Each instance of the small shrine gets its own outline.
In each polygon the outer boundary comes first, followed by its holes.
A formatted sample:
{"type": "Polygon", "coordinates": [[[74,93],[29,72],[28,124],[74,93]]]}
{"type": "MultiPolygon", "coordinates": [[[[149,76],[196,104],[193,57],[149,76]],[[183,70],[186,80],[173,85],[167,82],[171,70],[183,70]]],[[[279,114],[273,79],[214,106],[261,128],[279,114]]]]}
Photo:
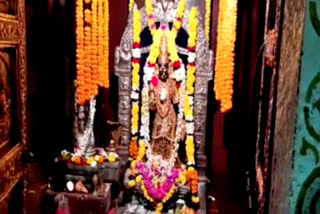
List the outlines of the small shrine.
{"type": "Polygon", "coordinates": [[[314,0],[135,0],[28,0],[0,0],[0,214],[174,214],[319,213],[320,128],[317,124],[320,109],[319,90],[320,74],[310,72],[319,68],[317,49],[320,33],[319,4],[314,0]]]}

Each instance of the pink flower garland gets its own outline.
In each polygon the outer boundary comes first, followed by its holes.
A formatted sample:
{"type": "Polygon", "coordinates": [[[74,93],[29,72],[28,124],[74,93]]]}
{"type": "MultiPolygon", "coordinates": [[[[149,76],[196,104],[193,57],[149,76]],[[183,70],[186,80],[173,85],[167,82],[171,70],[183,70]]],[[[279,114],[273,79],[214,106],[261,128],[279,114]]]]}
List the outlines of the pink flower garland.
{"type": "Polygon", "coordinates": [[[154,199],[159,201],[166,197],[170,190],[178,181],[178,179],[180,175],[181,170],[177,169],[173,169],[172,174],[167,177],[165,182],[164,183],[164,184],[157,188],[154,187],[152,183],[152,179],[148,170],[142,162],[140,162],[137,164],[137,168],[139,172],[142,176],[144,181],[145,186],[150,196],[154,199]]]}

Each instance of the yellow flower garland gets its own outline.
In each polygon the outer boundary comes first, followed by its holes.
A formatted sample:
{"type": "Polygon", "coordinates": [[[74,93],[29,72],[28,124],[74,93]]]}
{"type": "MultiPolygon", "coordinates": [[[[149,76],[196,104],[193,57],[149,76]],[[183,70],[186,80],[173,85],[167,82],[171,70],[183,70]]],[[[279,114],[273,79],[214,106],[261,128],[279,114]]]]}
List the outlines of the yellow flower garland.
{"type": "Polygon", "coordinates": [[[207,40],[209,41],[210,37],[210,27],[211,11],[211,4],[212,0],[206,0],[206,6],[205,21],[205,32],[207,40]]]}
{"type": "Polygon", "coordinates": [[[141,14],[139,10],[137,9],[135,9],[134,12],[133,22],[134,26],[133,33],[134,35],[133,36],[134,42],[136,42],[140,43],[140,35],[142,26],[141,25],[141,14]]]}
{"type": "Polygon", "coordinates": [[[132,10],[135,3],[135,1],[134,0],[130,0],[129,3],[129,7],[128,5],[129,11],[130,12],[132,10]]]}
{"type": "MultiPolygon", "coordinates": [[[[195,77],[196,69],[195,65],[192,65],[188,64],[187,69],[187,75],[186,90],[187,94],[185,99],[185,103],[184,110],[186,119],[193,118],[193,104],[190,103],[190,96],[194,96],[194,89],[195,77]]],[[[197,36],[198,21],[197,17],[198,15],[198,11],[196,7],[193,7],[190,12],[189,17],[189,32],[188,47],[191,48],[196,48],[197,36]]],[[[192,162],[193,163],[195,162],[194,157],[194,151],[195,153],[194,144],[194,139],[193,135],[191,136],[187,136],[186,143],[186,150],[188,162],[192,162]]]]}
{"type": "MultiPolygon", "coordinates": [[[[146,12],[147,16],[153,16],[153,13],[154,9],[153,11],[152,1],[150,0],[146,0],[145,3],[146,12]]],[[[148,18],[148,25],[151,32],[151,35],[154,37],[156,33],[157,29],[152,27],[155,23],[155,22],[154,18],[148,18]]]]}
{"type": "Polygon", "coordinates": [[[146,146],[143,140],[139,140],[139,148],[138,153],[137,160],[140,161],[143,159],[146,152],[146,146]]]}
{"type": "Polygon", "coordinates": [[[150,49],[149,59],[150,63],[155,64],[157,59],[160,54],[160,48],[162,32],[161,30],[155,30],[154,33],[155,31],[153,38],[153,42],[150,49]]]}
{"type": "Polygon", "coordinates": [[[132,105],[132,110],[131,115],[132,113],[131,124],[132,122],[131,126],[131,130],[133,133],[137,133],[138,131],[139,114],[139,106],[138,102],[134,102],[132,105]]]}
{"type": "Polygon", "coordinates": [[[175,40],[176,36],[175,38],[173,31],[167,30],[166,29],[165,33],[168,40],[167,39],[168,51],[170,56],[170,60],[173,62],[176,62],[180,60],[180,56],[179,58],[178,53],[176,46],[175,40]]]}
{"type": "Polygon", "coordinates": [[[178,32],[182,25],[181,19],[183,18],[185,12],[186,6],[186,0],[180,0],[180,2],[178,6],[177,12],[176,19],[173,24],[174,26],[173,30],[172,28],[172,33],[174,37],[174,41],[176,37],[177,36],[178,32]]]}
{"type": "Polygon", "coordinates": [[[234,52],[236,36],[237,9],[237,0],[220,0],[219,11],[218,30],[217,45],[217,49],[216,58],[214,88],[217,100],[221,101],[220,108],[222,112],[226,112],[232,108],[233,83],[234,69],[234,52]]]}
{"type": "MultiPolygon", "coordinates": [[[[131,111],[132,118],[131,116],[131,129],[132,137],[131,141],[134,142],[137,140],[133,140],[137,137],[133,134],[138,133],[139,125],[139,104],[136,100],[131,103],[132,106],[131,111]]],[[[134,12],[133,23],[134,21],[133,30],[133,42],[136,43],[140,43],[141,24],[141,15],[139,10],[135,8],[134,12]]],[[[132,62],[132,89],[135,90],[139,90],[140,86],[140,74],[139,76],[140,68],[140,63],[138,63],[132,62]]],[[[138,155],[139,157],[139,153],[138,151],[138,155]]]]}

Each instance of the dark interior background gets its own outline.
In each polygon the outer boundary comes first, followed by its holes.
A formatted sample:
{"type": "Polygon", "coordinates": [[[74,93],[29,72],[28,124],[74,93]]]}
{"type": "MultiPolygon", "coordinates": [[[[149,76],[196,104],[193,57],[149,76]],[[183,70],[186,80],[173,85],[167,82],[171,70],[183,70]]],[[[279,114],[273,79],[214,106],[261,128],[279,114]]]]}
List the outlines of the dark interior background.
{"type": "MultiPolygon", "coordinates": [[[[76,75],[75,66],[75,14],[74,1],[62,0],[26,0],[27,18],[27,50],[28,72],[28,110],[29,146],[35,156],[35,160],[44,169],[43,173],[49,174],[54,159],[62,149],[72,149],[73,143],[72,131],[74,98],[73,81],[76,75]]],[[[260,85],[258,52],[263,41],[263,36],[265,9],[265,0],[239,0],[238,31],[237,35],[234,109],[227,114],[218,113],[218,103],[214,100],[213,87],[211,82],[210,89],[208,112],[208,135],[207,140],[208,161],[209,189],[209,193],[216,198],[216,202],[211,204],[211,212],[228,213],[247,213],[248,200],[246,172],[249,172],[249,178],[254,182],[255,174],[254,166],[258,91],[260,85]]],[[[117,93],[117,78],[113,75],[114,49],[119,43],[127,20],[128,8],[128,0],[110,0],[110,69],[111,87],[102,91],[99,100],[100,104],[97,110],[99,120],[96,125],[97,141],[102,146],[105,142],[105,119],[116,119],[117,93]]],[[[213,0],[212,15],[212,35],[211,45],[214,50],[216,46],[216,29],[219,0],[213,0]]],[[[254,186],[251,181],[251,189],[254,190],[254,186]]]]}

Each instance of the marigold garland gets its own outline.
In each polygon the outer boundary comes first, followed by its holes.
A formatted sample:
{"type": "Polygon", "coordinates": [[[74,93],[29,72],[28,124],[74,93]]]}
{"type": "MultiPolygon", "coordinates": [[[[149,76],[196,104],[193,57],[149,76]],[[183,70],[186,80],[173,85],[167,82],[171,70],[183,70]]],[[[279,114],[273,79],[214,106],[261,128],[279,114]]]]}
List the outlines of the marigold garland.
{"type": "Polygon", "coordinates": [[[221,102],[220,106],[221,112],[226,112],[232,108],[233,85],[234,67],[234,52],[236,36],[237,10],[237,0],[220,0],[219,11],[218,29],[217,44],[217,49],[215,71],[214,90],[216,95],[216,99],[221,102]]]}
{"type": "Polygon", "coordinates": [[[129,147],[130,156],[134,159],[136,159],[138,155],[138,139],[139,138],[135,137],[131,139],[130,148],[129,147]]]}
{"type": "Polygon", "coordinates": [[[92,78],[91,73],[91,56],[90,58],[91,50],[91,28],[90,26],[86,26],[84,29],[84,40],[85,52],[85,56],[89,56],[90,57],[85,57],[85,82],[86,86],[85,91],[85,98],[86,100],[90,100],[91,98],[92,78]]]}
{"type": "Polygon", "coordinates": [[[109,75],[109,18],[110,20],[109,13],[109,0],[104,0],[104,9],[103,13],[104,21],[104,43],[104,54],[103,79],[103,85],[105,88],[109,88],[110,84],[109,75]]]}
{"type": "Polygon", "coordinates": [[[77,47],[76,51],[77,57],[77,89],[76,93],[77,103],[82,106],[85,102],[90,100],[92,96],[96,96],[98,93],[98,86],[109,87],[109,78],[108,76],[109,64],[108,60],[109,56],[109,4],[109,0],[76,0],[76,39],[77,47]]]}
{"type": "Polygon", "coordinates": [[[186,141],[186,148],[188,163],[192,165],[195,163],[194,156],[194,133],[193,106],[194,87],[195,79],[196,68],[195,63],[195,54],[197,38],[198,19],[197,21],[198,12],[196,7],[193,7],[190,12],[189,17],[189,30],[188,49],[189,53],[188,53],[187,78],[186,89],[187,95],[185,98],[185,118],[187,122],[187,133],[188,135],[186,141]]]}
{"type": "Polygon", "coordinates": [[[139,10],[135,7],[133,14],[133,32],[132,67],[132,80],[131,103],[131,130],[131,135],[130,154],[131,158],[136,159],[142,155],[142,146],[138,151],[138,135],[137,137],[139,126],[139,104],[140,82],[140,59],[141,55],[140,50],[140,35],[142,27],[141,26],[141,15],[139,10]]]}
{"type": "Polygon", "coordinates": [[[83,1],[79,0],[76,3],[76,26],[77,24],[76,33],[76,38],[77,48],[76,52],[77,62],[76,60],[77,66],[77,100],[79,104],[84,104],[85,100],[85,90],[84,92],[85,86],[85,79],[84,75],[85,69],[84,54],[84,30],[83,9],[83,1]]]}
{"type": "Polygon", "coordinates": [[[196,64],[196,52],[195,54],[197,44],[198,26],[199,25],[197,17],[198,15],[198,11],[196,7],[193,7],[190,12],[189,17],[189,28],[188,51],[187,79],[186,90],[187,94],[185,98],[185,105],[184,107],[186,123],[186,131],[187,135],[186,142],[186,152],[188,163],[188,182],[191,188],[192,198],[193,203],[199,203],[200,200],[198,196],[198,172],[194,169],[193,165],[195,165],[195,159],[194,154],[195,154],[194,131],[194,111],[193,104],[195,88],[194,87],[195,82],[196,64]]]}
{"type": "Polygon", "coordinates": [[[104,0],[99,0],[98,3],[98,76],[99,74],[98,80],[98,84],[103,87],[105,74],[103,69],[104,69],[105,58],[104,57],[104,45],[105,47],[104,38],[104,21],[105,23],[104,16],[104,4],[103,6],[104,0]]]}
{"type": "Polygon", "coordinates": [[[211,6],[212,0],[206,0],[206,6],[205,21],[205,32],[207,40],[209,41],[210,37],[210,27],[211,11],[211,6]]]}
{"type": "Polygon", "coordinates": [[[182,25],[184,13],[185,13],[186,5],[186,0],[180,0],[180,2],[178,6],[176,18],[173,24],[172,35],[173,33],[174,39],[174,41],[182,25]]]}
{"type": "Polygon", "coordinates": [[[96,96],[98,93],[98,69],[99,71],[98,64],[98,19],[97,21],[98,15],[98,0],[92,0],[91,11],[92,9],[92,20],[91,25],[92,23],[91,42],[91,55],[90,53],[91,61],[91,78],[92,76],[91,90],[90,94],[96,96]]]}
{"type": "Polygon", "coordinates": [[[128,7],[129,11],[129,12],[133,9],[135,2],[134,0],[130,0],[129,3],[128,7]]]}
{"type": "Polygon", "coordinates": [[[154,9],[153,11],[152,1],[150,0],[146,0],[145,3],[146,13],[148,17],[148,25],[151,32],[151,35],[154,37],[156,33],[157,29],[156,24],[154,18],[155,18],[153,13],[154,9]]]}

